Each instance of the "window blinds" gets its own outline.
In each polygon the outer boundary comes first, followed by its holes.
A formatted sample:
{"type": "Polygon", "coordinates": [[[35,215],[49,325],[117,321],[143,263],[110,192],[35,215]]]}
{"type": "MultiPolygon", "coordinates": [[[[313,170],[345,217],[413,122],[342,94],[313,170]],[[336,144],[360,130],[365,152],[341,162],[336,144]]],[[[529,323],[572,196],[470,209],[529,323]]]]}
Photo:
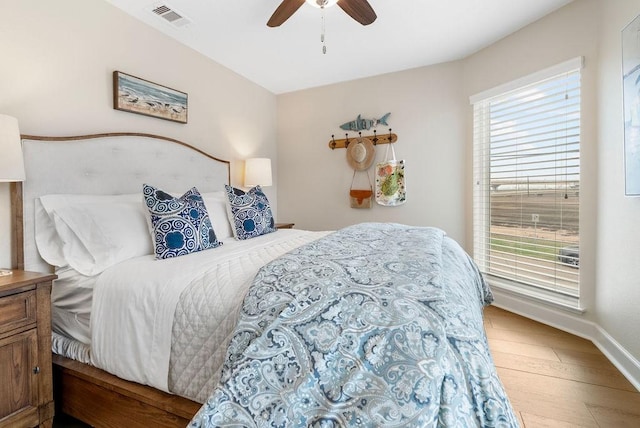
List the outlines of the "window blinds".
{"type": "Polygon", "coordinates": [[[580,68],[574,60],[565,64],[561,73],[555,67],[548,77],[535,76],[539,79],[489,96],[472,98],[474,111],[474,257],[482,272],[495,281],[523,291],[534,289],[552,295],[579,298],[579,204],[580,182],[580,68]]]}

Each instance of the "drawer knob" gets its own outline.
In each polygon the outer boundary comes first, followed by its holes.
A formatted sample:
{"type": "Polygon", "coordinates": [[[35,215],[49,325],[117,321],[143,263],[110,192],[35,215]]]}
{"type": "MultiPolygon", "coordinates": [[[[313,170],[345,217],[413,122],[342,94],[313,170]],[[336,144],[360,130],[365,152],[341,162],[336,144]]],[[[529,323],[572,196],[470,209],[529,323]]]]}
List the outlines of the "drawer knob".
{"type": "Polygon", "coordinates": [[[40,372],[40,368],[41,367],[37,366],[33,368],[33,373],[35,374],[39,374],[40,372]]]}

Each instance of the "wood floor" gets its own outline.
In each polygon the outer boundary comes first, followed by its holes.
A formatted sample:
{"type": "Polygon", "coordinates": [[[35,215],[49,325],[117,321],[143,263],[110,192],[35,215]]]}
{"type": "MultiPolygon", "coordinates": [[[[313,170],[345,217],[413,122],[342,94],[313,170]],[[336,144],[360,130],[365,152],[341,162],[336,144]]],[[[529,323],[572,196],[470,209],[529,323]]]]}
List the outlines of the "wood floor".
{"type": "Polygon", "coordinates": [[[548,427],[594,427],[607,428],[640,427],[640,394],[591,342],[545,325],[491,306],[485,309],[485,326],[492,354],[500,377],[522,426],[527,428],[548,427]]]}

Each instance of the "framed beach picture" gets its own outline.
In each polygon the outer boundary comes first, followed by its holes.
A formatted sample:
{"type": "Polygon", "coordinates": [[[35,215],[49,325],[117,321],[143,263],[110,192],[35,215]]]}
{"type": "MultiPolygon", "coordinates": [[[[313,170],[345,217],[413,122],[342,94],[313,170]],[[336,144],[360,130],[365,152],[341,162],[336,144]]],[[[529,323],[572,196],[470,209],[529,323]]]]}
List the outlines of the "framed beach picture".
{"type": "Polygon", "coordinates": [[[181,123],[187,123],[188,103],[188,94],[130,75],[117,71],[113,71],[113,95],[114,109],[156,117],[181,123]]]}
{"type": "Polygon", "coordinates": [[[640,15],[622,30],[623,85],[624,121],[624,151],[625,173],[625,196],[640,196],[640,15]]]}

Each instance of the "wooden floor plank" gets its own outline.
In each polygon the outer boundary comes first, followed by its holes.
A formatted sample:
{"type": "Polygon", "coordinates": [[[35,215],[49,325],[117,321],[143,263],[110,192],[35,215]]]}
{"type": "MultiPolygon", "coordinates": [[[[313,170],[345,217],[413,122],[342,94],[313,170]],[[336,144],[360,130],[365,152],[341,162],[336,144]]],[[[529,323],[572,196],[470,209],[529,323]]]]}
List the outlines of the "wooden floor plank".
{"type": "Polygon", "coordinates": [[[547,395],[560,402],[568,400],[574,400],[593,405],[599,405],[635,414],[640,414],[640,393],[620,390],[597,385],[593,385],[575,381],[540,375],[535,373],[529,373],[517,370],[507,369],[497,367],[498,373],[504,385],[510,389],[524,390],[530,393],[547,395]]]}
{"type": "Polygon", "coordinates": [[[640,427],[640,415],[600,406],[588,406],[592,414],[601,427],[632,428],[636,428],[640,427]]]}
{"type": "Polygon", "coordinates": [[[535,396],[529,398],[524,401],[516,400],[513,405],[523,409],[521,413],[522,418],[521,427],[526,428],[553,427],[575,426],[589,428],[601,428],[600,426],[586,408],[580,409],[564,406],[560,403],[541,400],[538,401],[535,396]]]}
{"type": "Polygon", "coordinates": [[[496,339],[491,339],[491,348],[492,352],[499,352],[517,355],[520,355],[552,361],[561,362],[561,360],[557,354],[552,348],[545,346],[532,345],[496,339]]]}
{"type": "Polygon", "coordinates": [[[513,407],[516,412],[521,412],[524,422],[527,427],[527,415],[532,416],[536,416],[565,423],[572,423],[591,428],[598,428],[598,424],[586,405],[581,400],[571,399],[559,400],[557,396],[549,394],[537,392],[531,392],[519,387],[514,387],[512,383],[507,380],[504,384],[508,396],[513,407]]]}
{"type": "Polygon", "coordinates": [[[561,349],[565,349],[595,354],[601,353],[593,343],[585,339],[569,335],[571,337],[559,336],[550,336],[536,333],[526,334],[523,332],[489,328],[486,331],[488,339],[497,339],[540,346],[548,346],[561,349]]]}
{"type": "Polygon", "coordinates": [[[534,332],[536,334],[540,334],[556,336],[564,336],[566,333],[558,329],[530,320],[523,318],[517,318],[500,316],[502,317],[491,317],[489,318],[492,328],[514,331],[520,331],[528,333],[534,332]]]}
{"type": "Polygon", "coordinates": [[[599,368],[606,367],[612,370],[617,370],[613,364],[602,354],[587,353],[566,349],[558,349],[554,349],[554,352],[557,356],[559,360],[565,363],[599,368]]]}
{"type": "Polygon", "coordinates": [[[488,316],[510,316],[515,318],[519,318],[520,316],[512,312],[505,310],[494,305],[491,305],[484,308],[484,313],[485,317],[488,316]]]}
{"type": "Polygon", "coordinates": [[[614,368],[606,367],[597,368],[559,362],[555,362],[523,355],[510,354],[499,352],[492,352],[496,366],[529,372],[570,380],[635,392],[636,391],[632,384],[614,368]]]}
{"type": "Polygon", "coordinates": [[[527,428],[587,428],[593,425],[582,425],[577,423],[569,422],[527,413],[522,413],[523,421],[521,423],[522,427],[527,428]]]}

